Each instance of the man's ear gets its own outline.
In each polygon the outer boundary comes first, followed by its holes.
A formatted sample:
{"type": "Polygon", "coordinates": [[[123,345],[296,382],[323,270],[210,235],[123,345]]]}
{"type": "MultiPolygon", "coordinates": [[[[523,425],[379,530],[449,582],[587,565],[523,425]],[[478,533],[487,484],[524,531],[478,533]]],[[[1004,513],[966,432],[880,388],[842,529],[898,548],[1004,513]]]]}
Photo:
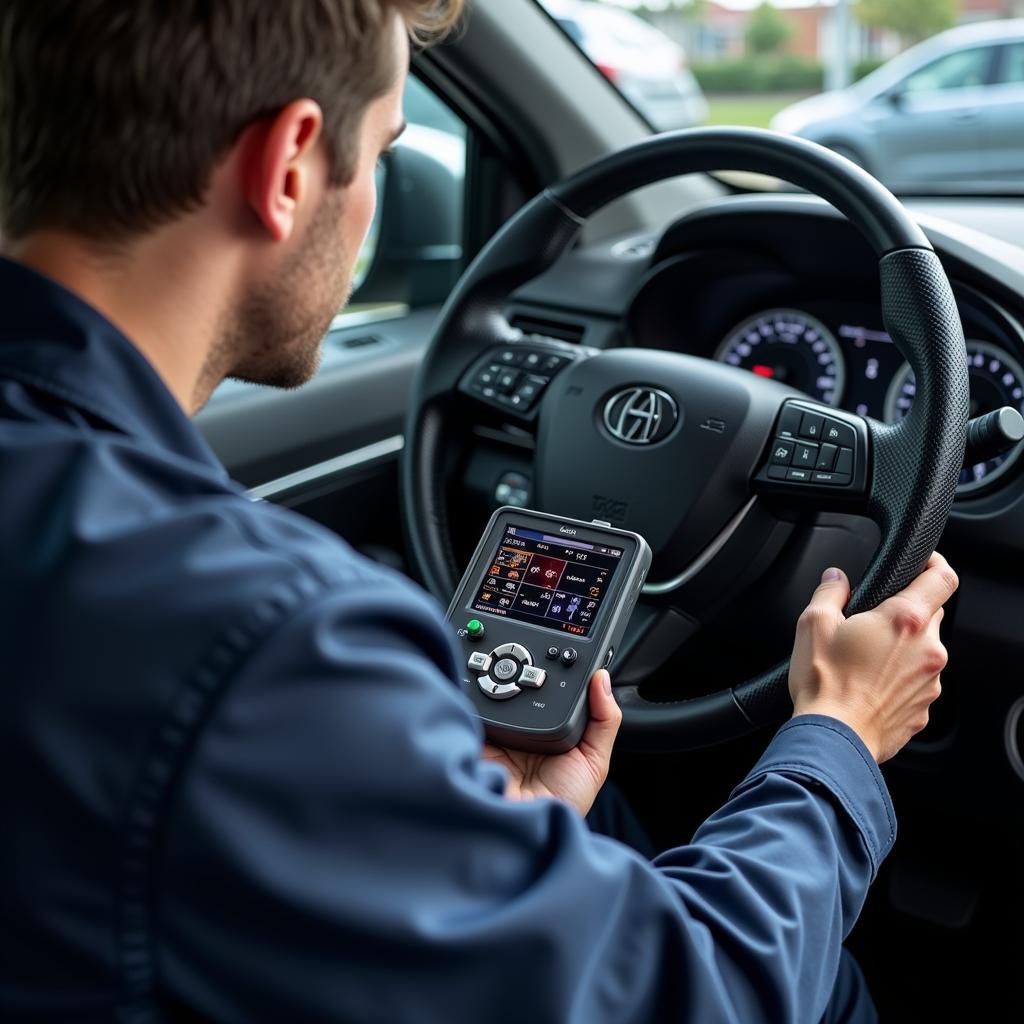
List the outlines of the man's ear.
{"type": "Polygon", "coordinates": [[[272,118],[252,127],[250,138],[245,142],[242,170],[246,200],[274,241],[283,241],[289,238],[295,226],[296,211],[312,190],[316,163],[312,158],[322,130],[323,116],[320,106],[312,99],[300,99],[291,103],[272,118]]]}

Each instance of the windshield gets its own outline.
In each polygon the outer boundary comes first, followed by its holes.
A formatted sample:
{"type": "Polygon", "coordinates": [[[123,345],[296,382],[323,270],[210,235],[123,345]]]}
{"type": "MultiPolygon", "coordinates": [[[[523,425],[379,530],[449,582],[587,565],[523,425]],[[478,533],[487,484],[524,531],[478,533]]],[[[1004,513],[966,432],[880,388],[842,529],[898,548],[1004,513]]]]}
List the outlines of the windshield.
{"type": "Polygon", "coordinates": [[[1010,0],[980,4],[961,0],[645,0],[538,0],[560,27],[656,132],[702,125],[741,125],[773,129],[823,144],[859,164],[900,195],[1024,195],[1024,18],[1005,17],[1015,6],[1010,0]]]}

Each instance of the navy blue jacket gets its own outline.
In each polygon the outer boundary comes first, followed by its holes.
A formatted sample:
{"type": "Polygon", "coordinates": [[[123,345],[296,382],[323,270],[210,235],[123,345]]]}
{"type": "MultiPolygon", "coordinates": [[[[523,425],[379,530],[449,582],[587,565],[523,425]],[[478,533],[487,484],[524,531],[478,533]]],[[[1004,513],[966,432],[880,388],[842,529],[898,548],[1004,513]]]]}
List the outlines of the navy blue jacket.
{"type": "Polygon", "coordinates": [[[575,811],[555,801],[508,802],[503,770],[480,761],[481,730],[458,686],[454,647],[437,604],[405,579],[360,557],[333,534],[283,509],[246,500],[138,350],[92,308],[40,275],[5,260],[0,263],[0,696],[0,1019],[11,1021],[151,1020],[175,1007],[218,1021],[617,1022],[665,1020],[713,1022],[818,1021],[835,980],[841,945],[894,838],[894,816],[882,777],[859,738],[835,720],[808,716],[783,725],[758,764],[688,845],[649,862],[623,845],[592,833],[575,811]]]}

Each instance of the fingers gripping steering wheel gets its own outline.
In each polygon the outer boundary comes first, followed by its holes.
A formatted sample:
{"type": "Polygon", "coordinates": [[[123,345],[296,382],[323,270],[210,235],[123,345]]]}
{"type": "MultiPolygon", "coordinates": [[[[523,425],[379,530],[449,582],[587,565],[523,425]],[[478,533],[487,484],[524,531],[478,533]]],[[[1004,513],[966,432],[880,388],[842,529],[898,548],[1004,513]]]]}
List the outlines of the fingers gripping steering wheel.
{"type": "MultiPolygon", "coordinates": [[[[620,196],[654,182],[691,172],[730,169],[766,174],[789,181],[827,200],[861,231],[878,257],[884,326],[916,375],[916,398],[908,417],[892,426],[820,406],[771,380],[693,356],[642,349],[576,352],[555,348],[566,359],[521,424],[536,431],[533,506],[556,513],[590,520],[596,493],[617,496],[623,526],[645,534],[656,556],[651,576],[670,578],[686,565],[709,564],[724,528],[753,501],[771,506],[773,498],[815,509],[840,508],[873,518],[881,530],[881,544],[848,602],[848,613],[867,610],[901,590],[921,571],[947,523],[964,454],[969,399],[964,336],[948,280],[925,235],[891,193],[856,165],[812,143],[760,130],[694,129],[656,136],[602,159],[539,195],[518,212],[478,255],[458,283],[439,318],[415,385],[402,465],[403,515],[412,557],[427,587],[447,602],[459,579],[446,515],[446,454],[455,427],[496,414],[493,398],[468,385],[467,372],[524,340],[505,320],[504,306],[512,290],[549,268],[576,238],[586,219],[620,196]],[[853,450],[848,483],[779,480],[787,471],[769,474],[771,454],[788,430],[802,431],[803,413],[822,416],[853,450]],[[675,420],[643,446],[614,435],[607,412],[630,389],[646,386],[671,399],[664,411],[675,420]]],[[[737,686],[692,699],[665,703],[646,700],[635,685],[617,688],[626,742],[642,748],[685,749],[723,741],[784,717],[789,706],[788,660],[737,686]]]]}

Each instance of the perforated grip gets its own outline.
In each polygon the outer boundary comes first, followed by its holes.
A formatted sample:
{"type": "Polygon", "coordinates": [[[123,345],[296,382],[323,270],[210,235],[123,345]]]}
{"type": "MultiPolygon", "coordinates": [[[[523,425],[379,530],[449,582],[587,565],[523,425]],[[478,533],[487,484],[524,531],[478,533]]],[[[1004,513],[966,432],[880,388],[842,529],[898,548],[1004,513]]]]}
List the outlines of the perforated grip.
{"type": "MultiPolygon", "coordinates": [[[[898,348],[912,366],[916,381],[915,401],[908,416],[895,426],[868,420],[872,465],[868,513],[881,527],[882,543],[847,605],[847,614],[869,610],[901,590],[921,572],[945,528],[963,461],[969,412],[969,385],[964,338],[955,301],[938,257],[928,249],[905,249],[885,255],[879,262],[884,325],[898,348]]],[[[734,689],[735,699],[752,723],[760,725],[780,719],[788,710],[788,660],[734,689]]]]}

